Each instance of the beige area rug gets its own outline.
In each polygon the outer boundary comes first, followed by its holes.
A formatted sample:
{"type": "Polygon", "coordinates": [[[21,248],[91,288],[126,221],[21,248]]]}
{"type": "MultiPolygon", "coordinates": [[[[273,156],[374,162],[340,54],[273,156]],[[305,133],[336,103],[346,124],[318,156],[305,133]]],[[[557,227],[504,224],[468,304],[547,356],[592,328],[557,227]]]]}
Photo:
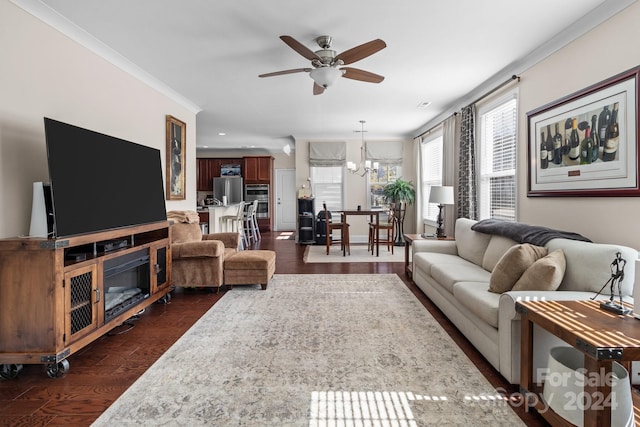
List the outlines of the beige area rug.
{"type": "Polygon", "coordinates": [[[520,419],[396,275],[377,274],[373,275],[275,275],[267,290],[251,287],[233,287],[95,422],[94,426],[311,426],[408,426],[460,425],[513,426],[522,424],[520,419]]]}
{"type": "Polygon", "coordinates": [[[351,255],[344,256],[338,244],[331,247],[329,255],[326,254],[326,246],[322,245],[310,245],[306,247],[303,258],[303,262],[308,263],[343,263],[366,262],[404,262],[405,256],[404,257],[405,250],[404,246],[398,246],[394,247],[394,254],[387,250],[385,245],[380,247],[379,256],[372,255],[367,249],[367,245],[351,245],[351,255]]]}

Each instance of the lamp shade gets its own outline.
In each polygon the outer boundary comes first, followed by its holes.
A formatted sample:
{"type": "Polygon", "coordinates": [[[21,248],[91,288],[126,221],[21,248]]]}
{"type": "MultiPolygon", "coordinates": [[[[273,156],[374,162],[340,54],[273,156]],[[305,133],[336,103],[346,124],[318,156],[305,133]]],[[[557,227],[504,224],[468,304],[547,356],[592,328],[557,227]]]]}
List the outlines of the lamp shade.
{"type": "Polygon", "coordinates": [[[330,67],[319,67],[321,68],[316,68],[310,71],[309,75],[320,87],[326,88],[330,86],[342,75],[342,71],[336,68],[330,67]]]}
{"type": "Polygon", "coordinates": [[[453,187],[449,186],[431,186],[430,190],[429,199],[429,203],[435,203],[441,205],[450,205],[454,204],[453,187]]]}

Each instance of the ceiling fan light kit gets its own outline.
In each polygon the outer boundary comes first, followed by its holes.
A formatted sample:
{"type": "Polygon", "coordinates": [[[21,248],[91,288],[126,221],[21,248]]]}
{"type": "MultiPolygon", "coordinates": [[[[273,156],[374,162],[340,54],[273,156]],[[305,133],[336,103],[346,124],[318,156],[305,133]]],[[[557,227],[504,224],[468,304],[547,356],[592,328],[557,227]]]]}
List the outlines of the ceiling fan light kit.
{"type": "Polygon", "coordinates": [[[321,49],[314,52],[290,36],[284,35],[279,38],[299,54],[309,60],[313,68],[300,68],[262,74],[258,77],[266,77],[303,72],[307,72],[314,81],[313,94],[318,95],[323,93],[325,89],[329,87],[340,77],[372,83],[379,83],[384,80],[384,77],[367,71],[349,67],[339,68],[344,65],[361,60],[385,48],[387,44],[379,38],[353,48],[336,55],[336,51],[331,49],[332,37],[328,36],[320,36],[315,39],[321,49]]]}
{"type": "Polygon", "coordinates": [[[311,70],[309,74],[316,84],[320,86],[325,89],[329,87],[334,84],[337,79],[343,75],[343,71],[336,68],[330,67],[319,67],[311,70]]]}

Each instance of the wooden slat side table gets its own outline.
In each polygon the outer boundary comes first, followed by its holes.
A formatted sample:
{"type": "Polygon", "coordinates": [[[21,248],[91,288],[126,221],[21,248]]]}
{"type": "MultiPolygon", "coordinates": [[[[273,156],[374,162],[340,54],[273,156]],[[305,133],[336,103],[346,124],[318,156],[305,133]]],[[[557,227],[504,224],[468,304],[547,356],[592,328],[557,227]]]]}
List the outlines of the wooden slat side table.
{"type": "MultiPolygon", "coordinates": [[[[534,407],[546,419],[554,425],[570,425],[551,410],[542,400],[542,388],[534,384],[533,371],[533,324],[538,325],[585,354],[585,378],[603,379],[599,381],[586,381],[584,392],[586,398],[591,397],[591,402],[607,402],[611,389],[611,384],[603,380],[611,374],[612,362],[617,361],[630,370],[631,361],[640,360],[640,322],[633,317],[618,315],[599,309],[600,301],[586,300],[588,301],[518,301],[515,308],[521,316],[521,390],[526,397],[527,407],[534,407]]],[[[605,404],[592,404],[585,407],[584,426],[610,426],[611,418],[611,407],[605,404]]],[[[637,423],[640,404],[640,400],[637,393],[632,392],[637,423]]]]}

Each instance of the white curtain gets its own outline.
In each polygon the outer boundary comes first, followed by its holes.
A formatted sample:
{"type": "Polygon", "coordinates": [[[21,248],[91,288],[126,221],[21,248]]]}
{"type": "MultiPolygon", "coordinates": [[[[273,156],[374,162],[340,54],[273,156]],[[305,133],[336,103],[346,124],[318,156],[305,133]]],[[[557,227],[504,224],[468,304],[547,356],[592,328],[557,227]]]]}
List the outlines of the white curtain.
{"type": "Polygon", "coordinates": [[[344,166],[346,162],[346,142],[309,142],[309,162],[310,166],[344,166]]]}
{"type": "MultiPolygon", "coordinates": [[[[460,157],[455,153],[457,152],[456,141],[459,140],[459,115],[453,115],[443,121],[443,158],[442,162],[443,174],[443,186],[454,186],[454,200],[456,200],[455,194],[457,187],[458,163],[456,160],[460,157]]],[[[457,209],[456,205],[451,205],[444,208],[444,228],[446,236],[454,236],[454,229],[457,209]]]]}
{"type": "Polygon", "coordinates": [[[423,137],[419,136],[413,139],[413,154],[415,165],[415,175],[414,179],[415,187],[415,200],[414,204],[415,208],[415,233],[421,233],[424,231],[423,220],[423,205],[422,201],[424,197],[422,185],[423,180],[422,178],[423,174],[422,167],[422,150],[421,148],[423,137]]]}
{"type": "Polygon", "coordinates": [[[377,161],[381,163],[396,165],[402,165],[403,157],[403,146],[401,141],[370,141],[366,143],[366,160],[377,161]]]}

